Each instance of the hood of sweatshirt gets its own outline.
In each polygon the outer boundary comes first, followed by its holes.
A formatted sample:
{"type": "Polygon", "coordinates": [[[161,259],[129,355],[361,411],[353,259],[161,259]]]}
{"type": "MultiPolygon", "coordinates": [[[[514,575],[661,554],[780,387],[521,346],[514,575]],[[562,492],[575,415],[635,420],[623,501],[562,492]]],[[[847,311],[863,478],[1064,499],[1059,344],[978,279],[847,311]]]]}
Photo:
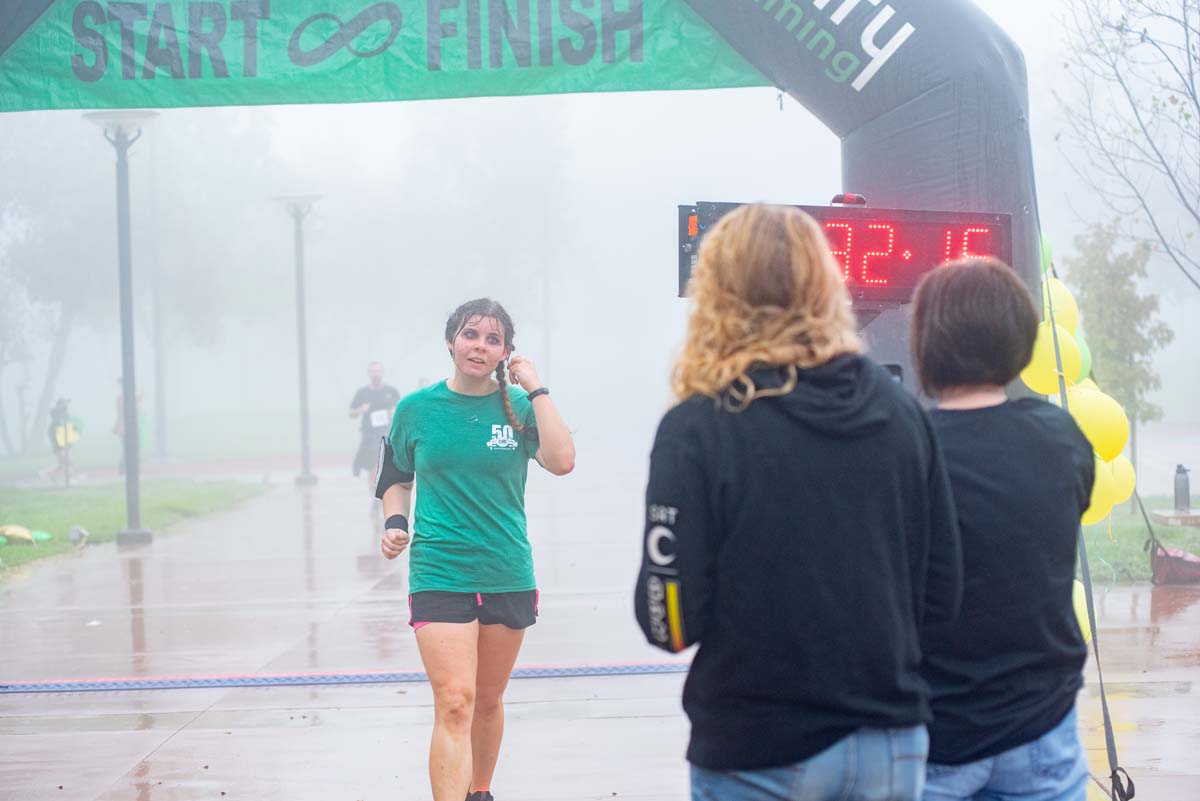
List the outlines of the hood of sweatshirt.
{"type": "MultiPolygon", "coordinates": [[[[845,354],[817,367],[797,370],[797,382],[793,391],[785,395],[760,399],[753,403],[769,403],[786,415],[826,434],[846,438],[856,438],[871,435],[887,425],[896,406],[892,393],[904,392],[886,371],[867,358],[854,354],[845,354]]],[[[777,388],[783,385],[787,375],[786,368],[764,367],[752,369],[749,374],[759,389],[777,388]]]]}

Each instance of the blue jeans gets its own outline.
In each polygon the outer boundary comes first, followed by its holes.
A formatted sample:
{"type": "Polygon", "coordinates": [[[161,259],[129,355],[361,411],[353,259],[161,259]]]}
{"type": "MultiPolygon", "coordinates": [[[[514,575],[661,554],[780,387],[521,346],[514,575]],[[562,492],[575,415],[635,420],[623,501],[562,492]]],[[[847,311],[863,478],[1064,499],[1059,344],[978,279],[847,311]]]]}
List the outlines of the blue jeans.
{"type": "Polygon", "coordinates": [[[928,749],[928,734],[924,725],[901,729],[861,729],[807,760],[783,767],[748,771],[714,772],[693,765],[691,769],[692,801],[917,801],[921,795],[928,749]]]}
{"type": "Polygon", "coordinates": [[[1073,707],[1062,722],[1040,738],[990,758],[959,765],[928,764],[923,801],[1085,801],[1089,771],[1078,730],[1076,713],[1073,707]]]}

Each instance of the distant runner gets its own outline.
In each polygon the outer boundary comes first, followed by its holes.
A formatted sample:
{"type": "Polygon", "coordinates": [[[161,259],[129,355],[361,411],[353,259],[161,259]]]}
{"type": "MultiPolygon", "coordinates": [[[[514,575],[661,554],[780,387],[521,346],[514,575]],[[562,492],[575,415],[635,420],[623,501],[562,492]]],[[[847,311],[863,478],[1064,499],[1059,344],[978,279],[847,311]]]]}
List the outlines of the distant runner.
{"type": "Polygon", "coordinates": [[[377,482],[376,467],[380,441],[390,430],[392,413],[401,395],[395,387],[383,383],[384,368],[381,362],[373,361],[368,366],[367,372],[369,383],[358,390],[350,403],[349,414],[351,418],[361,418],[361,441],[352,465],[353,474],[357,476],[362,470],[368,471],[369,489],[372,493],[377,482]]]}

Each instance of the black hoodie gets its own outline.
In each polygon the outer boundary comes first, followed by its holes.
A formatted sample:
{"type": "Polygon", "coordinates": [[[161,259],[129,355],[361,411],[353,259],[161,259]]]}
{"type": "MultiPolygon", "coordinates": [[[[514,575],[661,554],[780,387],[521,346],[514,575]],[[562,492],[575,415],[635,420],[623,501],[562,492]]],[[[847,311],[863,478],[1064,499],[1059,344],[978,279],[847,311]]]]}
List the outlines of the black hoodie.
{"type": "MultiPolygon", "coordinates": [[[[805,760],[862,727],[906,727],[930,721],[928,690],[920,675],[919,633],[924,622],[954,618],[962,592],[959,534],[945,467],[926,412],[882,368],[860,356],[841,356],[820,367],[800,371],[797,386],[787,395],[755,399],[743,412],[729,412],[713,397],[691,397],[669,411],[661,421],[651,455],[643,561],[635,593],[636,617],[651,644],[672,652],[700,642],[684,690],[683,705],[693,725],[688,760],[710,770],[746,770],[780,766],[805,760]]],[[[764,368],[751,374],[759,388],[781,386],[782,371],[764,368]]]]}

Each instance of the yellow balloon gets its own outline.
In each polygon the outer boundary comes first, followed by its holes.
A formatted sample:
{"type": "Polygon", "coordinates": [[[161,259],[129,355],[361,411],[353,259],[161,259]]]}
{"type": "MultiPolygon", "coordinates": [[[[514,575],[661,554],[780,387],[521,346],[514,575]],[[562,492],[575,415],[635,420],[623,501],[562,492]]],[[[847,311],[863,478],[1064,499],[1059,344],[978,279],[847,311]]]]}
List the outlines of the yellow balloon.
{"type": "Polygon", "coordinates": [[[1128,458],[1123,454],[1112,461],[1110,465],[1114,480],[1114,506],[1128,501],[1132,496],[1136,487],[1136,477],[1134,467],[1128,458]]]}
{"type": "MultiPolygon", "coordinates": [[[[1031,360],[1020,375],[1025,384],[1037,394],[1050,395],[1059,392],[1058,371],[1053,337],[1048,323],[1041,323],[1039,327],[1031,360]]],[[[1063,371],[1068,387],[1079,373],[1082,363],[1082,358],[1075,340],[1067,329],[1057,325],[1058,342],[1063,366],[1063,371]]]]}
{"type": "Polygon", "coordinates": [[[1073,388],[1068,393],[1069,411],[1093,446],[1097,454],[1106,462],[1110,462],[1123,452],[1128,442],[1130,428],[1128,418],[1118,402],[1104,393],[1073,388]]]}
{"type": "MultiPolygon", "coordinates": [[[[1058,278],[1048,277],[1044,281],[1042,287],[1043,311],[1043,319],[1047,321],[1051,319],[1050,305],[1053,304],[1053,314],[1055,323],[1065,328],[1073,335],[1078,328],[1079,314],[1077,302],[1068,288],[1058,278]]],[[[1075,376],[1078,372],[1069,374],[1075,376]]]]}
{"type": "Polygon", "coordinates": [[[1095,479],[1091,495],[1091,501],[1088,508],[1081,517],[1081,522],[1085,525],[1090,525],[1100,522],[1109,515],[1113,506],[1115,487],[1111,467],[1096,455],[1095,460],[1095,479]]]}
{"type": "Polygon", "coordinates": [[[1086,590],[1082,582],[1076,579],[1073,583],[1073,605],[1078,624],[1084,640],[1085,644],[1090,643],[1092,636],[1092,631],[1087,609],[1086,590]]]}

